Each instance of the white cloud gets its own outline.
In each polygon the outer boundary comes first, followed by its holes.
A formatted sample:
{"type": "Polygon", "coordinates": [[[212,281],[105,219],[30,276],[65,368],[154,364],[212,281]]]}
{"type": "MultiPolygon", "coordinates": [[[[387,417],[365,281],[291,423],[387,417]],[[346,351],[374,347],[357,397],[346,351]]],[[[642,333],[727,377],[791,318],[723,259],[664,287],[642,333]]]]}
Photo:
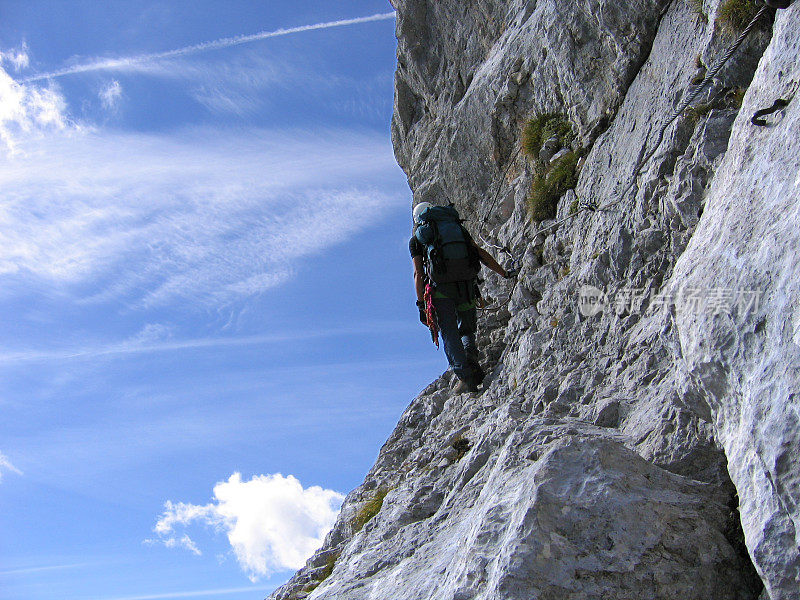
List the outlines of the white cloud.
{"type": "Polygon", "coordinates": [[[98,94],[103,106],[107,110],[112,111],[116,109],[122,96],[122,87],[118,80],[113,80],[105,86],[98,94]]]}
{"type": "Polygon", "coordinates": [[[194,542],[188,535],[185,534],[179,538],[168,538],[164,540],[165,546],[171,548],[178,547],[183,548],[198,556],[202,555],[202,553],[194,542]]]}
{"type": "Polygon", "coordinates": [[[287,280],[303,259],[349,238],[380,220],[390,206],[404,203],[400,185],[390,195],[358,183],[398,174],[389,143],[383,136],[345,131],[259,131],[191,130],[164,136],[91,131],[86,129],[23,140],[19,152],[0,165],[0,277],[24,281],[37,280],[51,288],[65,286],[81,290],[81,297],[99,301],[122,298],[139,305],[162,305],[176,299],[189,300],[192,305],[217,305],[267,290],[287,280]]]}
{"type": "MultiPolygon", "coordinates": [[[[36,285],[55,293],[67,292],[85,301],[123,300],[134,306],[164,305],[178,298],[195,306],[220,306],[285,283],[305,259],[353,236],[381,219],[389,206],[405,204],[399,177],[388,194],[361,183],[400,174],[385,135],[340,131],[297,131],[187,130],[160,135],[128,134],[76,125],[67,115],[65,100],[57,88],[18,83],[0,67],[0,153],[6,157],[0,164],[0,257],[0,293],[7,296],[36,285]]],[[[212,110],[242,114],[257,107],[261,87],[286,82],[286,68],[249,56],[234,65],[181,65],[177,72],[159,61],[131,63],[131,67],[194,80],[196,99],[212,110]],[[224,80],[224,90],[206,84],[224,80]]],[[[122,95],[121,85],[113,80],[100,94],[106,108],[112,108],[122,95]]]]}
{"type": "MultiPolygon", "coordinates": [[[[18,153],[18,146],[23,139],[35,138],[55,130],[64,130],[68,125],[66,114],[66,104],[63,97],[54,86],[42,87],[19,84],[0,66],[0,143],[0,152],[3,146],[13,155],[18,153]]],[[[16,65],[23,65],[26,61],[19,56],[11,60],[4,54],[0,54],[0,64],[9,61],[16,65]]]]}
{"type": "Polygon", "coordinates": [[[166,502],[165,509],[154,529],[160,540],[168,546],[181,546],[199,554],[197,546],[186,534],[180,535],[175,530],[199,522],[225,533],[240,565],[253,581],[276,572],[302,567],[306,560],[321,544],[325,536],[333,525],[344,497],[341,493],[315,486],[304,488],[295,477],[278,474],[257,476],[248,481],[242,481],[240,473],[234,473],[227,481],[218,483],[214,488],[214,501],[206,505],[166,502]]]}
{"type": "Polygon", "coordinates": [[[193,92],[193,98],[211,112],[235,114],[241,116],[255,112],[261,107],[262,103],[257,94],[229,88],[221,82],[216,82],[200,87],[193,92]]]}
{"type": "Polygon", "coordinates": [[[21,47],[17,49],[13,49],[6,51],[0,51],[0,64],[6,63],[10,63],[15,71],[20,71],[28,67],[30,63],[27,44],[23,43],[21,47]]]}
{"type": "MultiPolygon", "coordinates": [[[[315,327],[301,331],[296,330],[255,336],[179,339],[172,339],[172,331],[169,327],[160,325],[148,325],[135,335],[121,342],[90,346],[78,346],[64,349],[30,350],[17,351],[0,349],[0,364],[12,364],[22,362],[79,359],[91,359],[102,357],[126,356],[136,354],[188,351],[209,348],[217,348],[284,344],[303,340],[371,334],[394,334],[398,331],[411,328],[407,321],[387,322],[363,321],[357,325],[340,328],[325,328],[315,327]]],[[[375,364],[374,359],[370,364],[375,364]]]]}
{"type": "Polygon", "coordinates": [[[104,565],[106,563],[85,562],[81,563],[73,563],[49,565],[32,566],[12,569],[0,570],[0,576],[38,574],[44,572],[69,570],[104,565]]]}
{"type": "Polygon", "coordinates": [[[195,590],[176,592],[171,592],[131,596],[126,596],[104,599],[107,600],[164,600],[180,598],[193,598],[209,596],[221,596],[235,594],[252,594],[259,591],[273,590],[275,586],[267,587],[250,586],[250,587],[227,588],[217,589],[195,590]]]}
{"type": "Polygon", "coordinates": [[[172,330],[169,326],[159,323],[148,323],[137,333],[122,344],[121,348],[136,348],[149,347],[172,338],[172,330]]]}
{"type": "Polygon", "coordinates": [[[355,18],[280,29],[272,31],[264,31],[254,34],[225,38],[184,47],[168,51],[117,58],[101,58],[48,73],[35,75],[23,80],[27,82],[34,82],[79,73],[98,71],[123,71],[136,68],[140,65],[150,63],[164,59],[187,56],[207,51],[220,49],[282,36],[318,30],[355,25],[395,18],[395,12],[390,12],[355,18]]]}
{"type": "Polygon", "coordinates": [[[210,60],[206,57],[201,61],[188,58],[159,60],[131,65],[128,72],[150,77],[179,81],[188,88],[190,95],[208,110],[216,113],[235,114],[241,116],[254,113],[264,107],[270,89],[281,90],[288,86],[309,85],[304,80],[305,76],[293,63],[257,52],[248,52],[226,57],[222,60],[210,60]]]}
{"type": "Polygon", "coordinates": [[[8,458],[0,451],[0,481],[2,481],[3,470],[9,471],[18,475],[22,475],[22,472],[14,466],[8,458]]]}

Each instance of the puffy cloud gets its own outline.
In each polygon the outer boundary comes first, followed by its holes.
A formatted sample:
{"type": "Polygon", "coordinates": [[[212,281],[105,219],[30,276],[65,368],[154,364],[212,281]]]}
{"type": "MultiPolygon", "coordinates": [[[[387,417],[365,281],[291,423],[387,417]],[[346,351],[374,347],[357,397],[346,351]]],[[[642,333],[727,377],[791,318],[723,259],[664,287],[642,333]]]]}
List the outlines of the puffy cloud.
{"type": "Polygon", "coordinates": [[[118,80],[113,80],[108,84],[98,93],[103,106],[107,110],[112,111],[116,109],[122,96],[122,88],[118,80]]]}
{"type": "Polygon", "coordinates": [[[304,488],[294,476],[277,474],[257,476],[243,482],[240,473],[234,473],[227,481],[218,483],[214,488],[214,501],[206,505],[166,502],[165,509],[154,529],[163,543],[170,547],[183,547],[197,554],[201,552],[187,534],[180,535],[176,530],[197,522],[208,525],[225,534],[241,567],[253,581],[276,572],[302,567],[306,560],[319,546],[334,523],[344,497],[341,493],[315,486],[304,488]]]}
{"type": "Polygon", "coordinates": [[[0,451],[0,481],[2,481],[3,470],[9,471],[22,476],[22,472],[14,466],[8,458],[0,451]]]}

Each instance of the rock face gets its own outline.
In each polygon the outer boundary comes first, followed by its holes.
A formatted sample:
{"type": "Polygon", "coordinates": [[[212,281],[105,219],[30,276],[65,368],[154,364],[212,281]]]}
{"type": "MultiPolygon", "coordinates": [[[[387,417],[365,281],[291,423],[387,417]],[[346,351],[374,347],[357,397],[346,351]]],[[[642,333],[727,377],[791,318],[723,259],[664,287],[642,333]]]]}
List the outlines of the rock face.
{"type": "Polygon", "coordinates": [[[453,395],[449,372],[430,385],[408,407],[363,484],[348,495],[338,521],[317,555],[271,598],[337,600],[686,599],[800,599],[800,99],[792,99],[800,85],[800,2],[765,19],[688,112],[672,122],[655,154],[636,171],[671,112],[736,35],[718,19],[718,0],[562,3],[554,0],[397,0],[398,67],[392,133],[398,160],[406,172],[416,201],[455,202],[476,237],[519,258],[521,271],[516,284],[487,277],[485,293],[500,300],[481,316],[481,344],[490,374],[481,394],[453,395]],[[576,186],[557,201],[559,220],[586,201],[598,205],[547,231],[529,220],[526,200],[537,167],[519,151],[521,127],[534,115],[562,113],[576,135],[571,147],[582,155],[576,186]],[[752,113],[780,98],[790,101],[760,128],[750,123],[752,113]],[[602,292],[593,308],[585,302],[594,288],[602,292]]]}

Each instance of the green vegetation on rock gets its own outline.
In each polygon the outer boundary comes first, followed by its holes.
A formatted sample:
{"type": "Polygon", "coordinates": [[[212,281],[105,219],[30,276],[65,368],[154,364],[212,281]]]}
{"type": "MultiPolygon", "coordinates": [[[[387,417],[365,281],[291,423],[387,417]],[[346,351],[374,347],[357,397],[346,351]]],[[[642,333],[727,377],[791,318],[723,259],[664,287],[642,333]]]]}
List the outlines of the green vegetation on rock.
{"type": "Polygon", "coordinates": [[[689,4],[692,11],[700,22],[707,23],[708,21],[708,17],[704,9],[704,0],[689,0],[689,4]]]}
{"type": "Polygon", "coordinates": [[[756,15],[761,8],[762,4],[756,0],[725,0],[720,6],[717,13],[717,23],[727,29],[736,32],[744,29],[756,15]]]}
{"type": "Polygon", "coordinates": [[[568,147],[574,138],[570,124],[561,113],[545,113],[531,118],[525,125],[522,132],[521,148],[524,154],[534,161],[538,161],[538,156],[544,142],[551,138],[556,137],[562,147],[568,147]]]}
{"type": "Polygon", "coordinates": [[[570,151],[553,162],[544,172],[540,172],[535,175],[532,183],[528,198],[529,216],[535,221],[539,222],[555,217],[559,198],[570,189],[574,188],[577,183],[576,169],[580,154],[570,151]]]}
{"type": "Polygon", "coordinates": [[[382,487],[375,492],[374,496],[364,503],[353,519],[352,523],[354,531],[358,531],[381,510],[383,501],[389,490],[387,487],[382,487]]]}
{"type": "Polygon", "coordinates": [[[684,112],[685,116],[695,123],[699,121],[703,117],[707,116],[714,107],[714,103],[708,102],[710,103],[703,103],[693,106],[687,107],[684,112]]]}
{"type": "Polygon", "coordinates": [[[285,598],[285,600],[299,600],[306,597],[324,582],[332,573],[335,565],[340,555],[340,552],[330,552],[326,558],[326,561],[321,570],[314,574],[314,579],[310,581],[294,592],[285,598]]]}
{"type": "Polygon", "coordinates": [[[746,90],[745,88],[741,87],[737,87],[730,90],[729,95],[729,100],[732,107],[737,108],[741,108],[746,90]]]}

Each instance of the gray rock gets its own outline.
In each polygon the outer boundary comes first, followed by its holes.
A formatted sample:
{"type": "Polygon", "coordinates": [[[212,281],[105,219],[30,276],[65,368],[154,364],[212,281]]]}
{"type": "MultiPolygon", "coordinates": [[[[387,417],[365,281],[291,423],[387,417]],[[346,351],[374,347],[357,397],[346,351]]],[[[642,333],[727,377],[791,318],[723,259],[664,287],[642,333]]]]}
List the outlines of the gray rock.
{"type": "Polygon", "coordinates": [[[558,153],[561,146],[558,138],[549,138],[544,142],[538,155],[539,160],[545,165],[549,164],[556,154],[558,153]]]}
{"type": "Polygon", "coordinates": [[[775,26],[775,38],[765,54],[734,125],[728,149],[712,181],[701,219],[669,282],[671,290],[694,287],[703,290],[706,304],[701,311],[687,305],[677,312],[676,319],[688,379],[700,389],[709,404],[719,440],[729,458],[728,469],[740,495],[744,534],[771,599],[797,598],[800,593],[800,401],[800,348],[797,343],[800,290],[800,264],[797,259],[800,212],[800,157],[797,146],[800,133],[800,107],[793,103],[765,129],[755,128],[748,120],[754,111],[797,89],[797,58],[800,47],[800,29],[790,19],[791,13],[780,13],[775,26]]]}
{"type": "MultiPolygon", "coordinates": [[[[561,148],[546,161],[551,165],[570,152],[570,150],[566,148],[561,148]]],[[[540,157],[541,159],[541,154],[540,157]]]]}
{"type": "Polygon", "coordinates": [[[747,598],[743,583],[737,576],[739,559],[723,534],[727,508],[720,504],[712,487],[668,473],[647,462],[619,442],[582,427],[539,426],[506,440],[497,453],[466,456],[464,465],[454,465],[435,500],[421,501],[416,495],[435,490],[437,483],[420,487],[415,495],[399,487],[375,522],[372,534],[354,537],[345,549],[347,560],[309,596],[314,599],[394,598],[398,600],[452,597],[526,599],[537,593],[544,598],[612,597],[621,599],[658,598],[747,598]],[[407,524],[381,536],[391,522],[407,524]],[[719,571],[733,574],[727,578],[718,577],[719,571]]]}

